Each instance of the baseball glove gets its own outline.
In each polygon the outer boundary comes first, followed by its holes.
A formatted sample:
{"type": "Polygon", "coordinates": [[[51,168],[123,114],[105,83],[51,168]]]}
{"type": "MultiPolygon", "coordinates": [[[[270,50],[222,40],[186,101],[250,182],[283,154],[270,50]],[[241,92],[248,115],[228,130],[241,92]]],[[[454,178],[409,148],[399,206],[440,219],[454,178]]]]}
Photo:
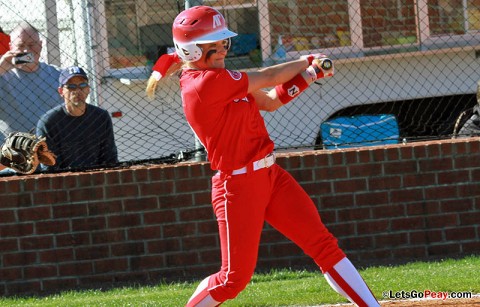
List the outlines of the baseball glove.
{"type": "Polygon", "coordinates": [[[56,161],[56,156],[48,148],[45,138],[38,138],[33,134],[18,132],[12,132],[6,139],[1,149],[0,159],[0,163],[15,170],[19,173],[24,174],[30,174],[34,172],[40,163],[47,165],[54,165],[56,161]]]}

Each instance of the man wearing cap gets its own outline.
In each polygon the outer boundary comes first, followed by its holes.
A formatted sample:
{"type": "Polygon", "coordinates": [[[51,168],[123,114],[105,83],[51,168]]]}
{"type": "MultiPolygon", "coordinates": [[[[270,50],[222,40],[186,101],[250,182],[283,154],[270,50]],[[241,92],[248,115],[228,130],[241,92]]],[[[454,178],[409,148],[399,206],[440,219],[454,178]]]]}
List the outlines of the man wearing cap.
{"type": "Polygon", "coordinates": [[[90,91],[88,76],[85,71],[76,65],[60,71],[58,92],[63,99],[64,103],[52,109],[42,116],[37,124],[37,136],[46,137],[49,148],[57,157],[57,162],[55,166],[41,166],[45,170],[53,170],[73,168],[86,168],[111,165],[118,163],[117,149],[115,144],[112,121],[108,112],[96,106],[85,103],[90,91]]]}

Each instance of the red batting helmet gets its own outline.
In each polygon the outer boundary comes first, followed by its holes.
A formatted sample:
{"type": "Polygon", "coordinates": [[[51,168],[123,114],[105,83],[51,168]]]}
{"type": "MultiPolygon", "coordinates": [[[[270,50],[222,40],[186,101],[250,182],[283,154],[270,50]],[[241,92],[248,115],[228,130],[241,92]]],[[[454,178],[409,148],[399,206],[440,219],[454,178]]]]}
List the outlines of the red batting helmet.
{"type": "Polygon", "coordinates": [[[211,43],[236,36],[238,34],[231,31],[227,28],[225,20],[221,13],[211,7],[205,6],[195,6],[180,13],[174,20],[172,30],[174,43],[177,54],[185,61],[196,61],[200,59],[202,55],[202,50],[196,44],[211,43]]]}

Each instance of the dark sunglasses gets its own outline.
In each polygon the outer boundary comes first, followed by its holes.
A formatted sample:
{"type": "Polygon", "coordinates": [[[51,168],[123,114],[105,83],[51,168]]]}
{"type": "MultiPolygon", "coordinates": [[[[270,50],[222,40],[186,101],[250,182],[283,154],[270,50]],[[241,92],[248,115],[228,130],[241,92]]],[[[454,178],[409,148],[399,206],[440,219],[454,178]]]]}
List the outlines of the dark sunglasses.
{"type": "Polygon", "coordinates": [[[78,88],[83,89],[84,89],[90,85],[87,83],[81,83],[79,84],[66,84],[62,87],[69,89],[70,90],[74,90],[78,88]]]}

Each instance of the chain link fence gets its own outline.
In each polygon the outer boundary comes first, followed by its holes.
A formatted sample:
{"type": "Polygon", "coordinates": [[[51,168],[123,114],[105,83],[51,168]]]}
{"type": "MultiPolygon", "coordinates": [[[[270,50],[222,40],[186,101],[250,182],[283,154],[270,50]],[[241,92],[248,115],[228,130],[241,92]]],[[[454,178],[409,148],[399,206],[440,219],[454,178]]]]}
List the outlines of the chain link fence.
{"type": "MultiPolygon", "coordinates": [[[[334,60],[336,73],[333,78],[317,81],[292,103],[276,112],[262,114],[278,150],[307,149],[319,150],[352,146],[366,146],[452,137],[456,120],[460,113],[470,110],[476,103],[477,82],[480,78],[479,56],[480,38],[480,0],[329,0],[325,1],[299,0],[210,0],[185,2],[172,0],[20,0],[14,1],[0,0],[0,26],[7,35],[19,22],[27,21],[40,31],[43,44],[40,60],[62,67],[79,64],[89,75],[91,90],[88,101],[108,111],[112,119],[120,163],[174,162],[189,159],[205,159],[204,155],[183,115],[178,84],[174,78],[158,88],[155,100],[146,99],[145,88],[153,64],[161,54],[173,51],[171,28],[174,17],[188,5],[202,4],[215,7],[225,16],[230,29],[237,33],[226,61],[227,69],[253,70],[311,53],[323,52],[334,60]]],[[[0,104],[0,128],[5,136],[9,130],[7,117],[20,113],[23,117],[35,105],[26,101],[18,112],[7,114],[4,99],[0,104]]],[[[58,91],[45,89],[53,102],[58,99],[58,91]]],[[[23,126],[15,130],[31,131],[35,126],[23,126]]],[[[0,82],[9,82],[4,77],[0,82]]]]}

